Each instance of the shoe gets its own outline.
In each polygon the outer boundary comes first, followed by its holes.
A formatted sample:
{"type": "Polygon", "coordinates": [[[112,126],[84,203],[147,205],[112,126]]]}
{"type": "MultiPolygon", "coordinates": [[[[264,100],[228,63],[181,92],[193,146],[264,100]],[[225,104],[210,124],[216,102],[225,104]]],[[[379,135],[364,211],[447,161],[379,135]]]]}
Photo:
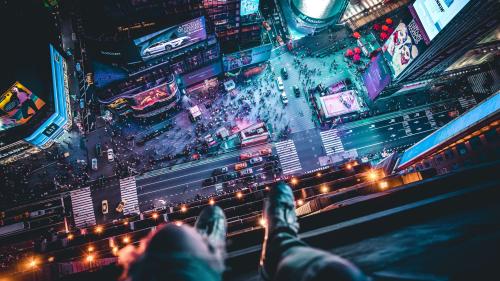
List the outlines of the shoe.
{"type": "Polygon", "coordinates": [[[227,224],[225,215],[222,209],[218,206],[214,205],[205,207],[200,214],[197,219],[194,226],[198,233],[206,239],[208,243],[210,250],[215,254],[218,259],[223,262],[226,256],[226,244],[227,224]]]}
{"type": "MultiPolygon", "coordinates": [[[[269,273],[266,269],[266,253],[269,244],[272,239],[284,233],[288,235],[297,236],[299,230],[299,226],[295,210],[295,204],[293,193],[290,187],[285,182],[281,182],[271,189],[267,198],[264,203],[263,218],[265,222],[265,233],[260,262],[262,275],[265,280],[269,280],[269,273]]],[[[274,267],[273,265],[268,267],[274,267]]]]}

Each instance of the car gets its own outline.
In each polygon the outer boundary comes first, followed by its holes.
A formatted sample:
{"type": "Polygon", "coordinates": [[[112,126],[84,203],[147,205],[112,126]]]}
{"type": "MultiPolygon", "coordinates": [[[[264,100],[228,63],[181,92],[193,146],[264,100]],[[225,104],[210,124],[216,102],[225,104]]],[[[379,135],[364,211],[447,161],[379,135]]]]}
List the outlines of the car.
{"type": "Polygon", "coordinates": [[[241,170],[247,167],[249,165],[245,162],[240,162],[236,164],[235,165],[234,169],[237,171],[241,170]]]}
{"type": "Polygon", "coordinates": [[[115,212],[122,213],[125,206],[125,201],[120,201],[115,209],[117,211],[115,212]]]}
{"type": "Polygon", "coordinates": [[[239,159],[243,161],[246,160],[250,159],[254,157],[254,153],[246,152],[245,153],[241,153],[239,157],[239,159]]]}
{"type": "Polygon", "coordinates": [[[92,170],[94,170],[94,171],[98,170],[98,163],[96,158],[92,158],[91,163],[92,170]]]}
{"type": "Polygon", "coordinates": [[[102,152],[101,150],[101,146],[98,142],[95,146],[96,151],[96,155],[99,156],[100,156],[102,152]]]}
{"type": "Polygon", "coordinates": [[[288,100],[287,96],[285,92],[281,92],[280,97],[281,100],[284,105],[287,105],[288,104],[288,100]]]}
{"type": "Polygon", "coordinates": [[[276,38],[277,41],[280,46],[283,46],[284,44],[284,42],[281,36],[279,34],[276,38]]]}
{"type": "Polygon", "coordinates": [[[109,205],[107,200],[102,200],[101,205],[102,214],[107,214],[109,210],[109,205]]]}
{"type": "Polygon", "coordinates": [[[114,154],[113,149],[109,148],[107,151],[107,158],[109,162],[113,162],[114,160],[114,154]]]}
{"type": "Polygon", "coordinates": [[[283,91],[284,91],[284,86],[283,81],[281,77],[282,76],[278,76],[276,80],[277,82],[277,84],[278,90],[283,91]]]}
{"type": "Polygon", "coordinates": [[[300,90],[297,86],[293,86],[293,91],[296,97],[300,97],[300,90]]]}
{"type": "Polygon", "coordinates": [[[204,186],[212,185],[216,183],[217,182],[217,178],[214,176],[211,177],[206,179],[205,179],[202,184],[204,186]]]}
{"type": "Polygon", "coordinates": [[[287,80],[288,78],[288,73],[286,68],[284,66],[281,70],[281,74],[284,80],[287,80]]]}
{"type": "Polygon", "coordinates": [[[239,173],[240,176],[247,176],[252,174],[253,173],[253,169],[251,168],[246,168],[248,169],[241,170],[239,173]]]}
{"type": "Polygon", "coordinates": [[[267,21],[263,21],[262,24],[266,31],[271,31],[271,27],[267,21]]]}
{"type": "Polygon", "coordinates": [[[251,159],[250,159],[249,163],[252,165],[258,164],[262,162],[263,160],[263,158],[261,157],[256,157],[251,159]]]}
{"type": "Polygon", "coordinates": [[[228,181],[229,180],[233,180],[237,178],[238,176],[239,175],[235,172],[230,172],[232,173],[228,173],[223,176],[224,180],[228,181]]]}
{"type": "Polygon", "coordinates": [[[162,41],[155,43],[144,49],[143,54],[144,56],[148,56],[167,51],[180,47],[184,44],[190,41],[190,37],[188,36],[184,36],[168,41],[162,41]]]}
{"type": "Polygon", "coordinates": [[[259,155],[262,156],[266,156],[271,154],[272,153],[272,149],[270,148],[264,148],[259,150],[259,155]]]}
{"type": "Polygon", "coordinates": [[[212,173],[213,176],[221,175],[227,173],[228,171],[228,167],[223,167],[215,169],[214,169],[212,173]]]}
{"type": "Polygon", "coordinates": [[[208,146],[212,146],[216,144],[216,142],[213,138],[211,134],[209,134],[205,136],[204,139],[206,143],[208,146]]]}

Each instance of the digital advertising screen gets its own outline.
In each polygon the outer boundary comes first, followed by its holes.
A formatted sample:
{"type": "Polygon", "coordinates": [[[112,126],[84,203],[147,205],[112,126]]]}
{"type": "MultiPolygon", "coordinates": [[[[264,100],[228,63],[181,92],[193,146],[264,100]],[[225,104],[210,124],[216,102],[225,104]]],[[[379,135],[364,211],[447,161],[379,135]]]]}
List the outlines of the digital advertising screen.
{"type": "Polygon", "coordinates": [[[391,74],[390,70],[388,66],[382,57],[382,54],[379,54],[374,60],[370,62],[370,65],[366,71],[363,75],[363,80],[368,92],[369,97],[373,101],[383,90],[386,86],[390,84],[391,80],[391,74]]]}
{"type": "Polygon", "coordinates": [[[137,47],[141,56],[144,60],[149,59],[174,51],[178,50],[193,44],[204,40],[207,38],[205,18],[204,17],[200,17],[179,25],[167,28],[134,40],[134,43],[137,47]]]}
{"type": "Polygon", "coordinates": [[[1,131],[20,125],[24,124],[30,120],[46,103],[19,82],[16,82],[6,91],[0,96],[0,131],[1,131]]]}
{"type": "Polygon", "coordinates": [[[416,0],[413,5],[413,8],[420,21],[425,33],[424,36],[427,42],[428,43],[435,38],[438,33],[459,13],[470,0],[416,0]]]}
{"type": "Polygon", "coordinates": [[[170,94],[167,88],[167,83],[143,92],[136,95],[133,98],[135,105],[131,106],[132,109],[137,110],[142,110],[146,108],[159,102],[165,101],[175,96],[175,94],[170,94]]]}
{"type": "Polygon", "coordinates": [[[266,61],[270,59],[272,48],[272,44],[267,44],[261,46],[241,51],[223,56],[223,61],[224,71],[229,71],[250,65],[266,61]]]}
{"type": "Polygon", "coordinates": [[[240,16],[244,16],[257,13],[259,9],[259,0],[241,0],[240,9],[240,16]]]}
{"type": "Polygon", "coordinates": [[[424,41],[417,24],[415,20],[408,15],[409,20],[401,20],[397,25],[394,31],[387,40],[382,49],[385,58],[393,72],[394,78],[399,76],[403,70],[407,67],[425,50],[427,46],[424,41]]]}

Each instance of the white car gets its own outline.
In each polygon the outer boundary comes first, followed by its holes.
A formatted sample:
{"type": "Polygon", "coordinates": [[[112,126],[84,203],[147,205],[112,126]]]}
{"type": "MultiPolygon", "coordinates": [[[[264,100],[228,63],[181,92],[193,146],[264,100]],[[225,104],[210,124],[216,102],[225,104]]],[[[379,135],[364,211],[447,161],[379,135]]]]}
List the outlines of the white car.
{"type": "Polygon", "coordinates": [[[109,162],[113,162],[114,160],[114,155],[113,148],[112,150],[111,148],[107,150],[107,158],[109,162]]]}
{"type": "Polygon", "coordinates": [[[263,160],[263,158],[261,157],[257,157],[250,159],[249,163],[253,165],[256,164],[261,163],[263,160]]]}
{"type": "Polygon", "coordinates": [[[102,214],[107,214],[109,209],[108,201],[106,200],[102,200],[101,204],[102,214]]]}
{"type": "Polygon", "coordinates": [[[96,171],[97,169],[98,171],[98,163],[96,158],[92,158],[91,162],[92,170],[96,171]]]}
{"type": "Polygon", "coordinates": [[[190,38],[189,36],[184,36],[168,41],[162,41],[155,43],[148,47],[143,51],[143,56],[147,56],[171,50],[179,47],[188,42],[189,42],[190,38]]]}
{"type": "Polygon", "coordinates": [[[278,76],[277,78],[277,82],[278,90],[283,91],[284,91],[284,86],[283,81],[281,76],[278,76]]]}
{"type": "Polygon", "coordinates": [[[283,90],[283,92],[281,92],[280,96],[281,100],[285,106],[286,105],[288,104],[288,99],[286,94],[283,90]]]}

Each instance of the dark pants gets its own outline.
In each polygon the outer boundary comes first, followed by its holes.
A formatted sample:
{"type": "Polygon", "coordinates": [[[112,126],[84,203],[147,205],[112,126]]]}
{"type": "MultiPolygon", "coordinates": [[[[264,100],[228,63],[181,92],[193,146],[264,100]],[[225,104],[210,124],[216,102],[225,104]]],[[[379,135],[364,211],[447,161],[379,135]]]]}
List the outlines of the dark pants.
{"type": "Polygon", "coordinates": [[[211,281],[218,281],[222,280],[222,273],[224,269],[223,261],[218,260],[203,237],[192,227],[188,226],[178,226],[170,224],[157,231],[146,243],[146,248],[143,254],[131,264],[127,274],[131,281],[160,281],[165,280],[200,281],[198,280],[211,281]]]}
{"type": "Polygon", "coordinates": [[[347,281],[362,281],[367,280],[363,273],[355,266],[345,259],[322,250],[312,248],[299,239],[293,232],[283,229],[270,237],[269,243],[266,252],[265,264],[264,264],[268,279],[278,281],[303,281],[324,280],[347,281]]]}

